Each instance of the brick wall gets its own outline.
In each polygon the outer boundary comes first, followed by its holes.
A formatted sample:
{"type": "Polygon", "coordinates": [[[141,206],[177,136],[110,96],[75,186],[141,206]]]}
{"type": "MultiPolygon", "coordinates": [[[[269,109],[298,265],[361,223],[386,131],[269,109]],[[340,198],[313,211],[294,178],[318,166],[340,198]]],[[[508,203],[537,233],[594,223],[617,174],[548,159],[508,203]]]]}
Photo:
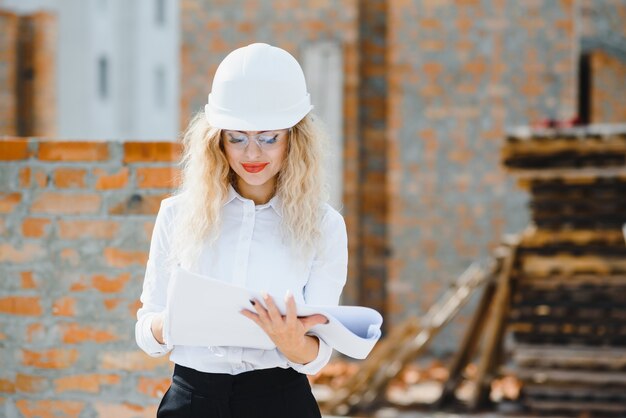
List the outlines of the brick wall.
{"type": "MultiPolygon", "coordinates": [[[[422,314],[444,290],[472,261],[486,257],[505,232],[519,232],[528,222],[525,196],[517,192],[499,165],[498,152],[506,128],[550,117],[559,119],[572,117],[576,110],[574,1],[553,1],[461,0],[453,1],[414,0],[402,2],[389,2],[388,68],[389,108],[388,132],[389,238],[390,253],[388,285],[390,313],[388,320],[395,323],[408,315],[422,314]]],[[[466,317],[462,316],[436,342],[434,350],[455,350],[466,317]]]]}
{"type": "Polygon", "coordinates": [[[137,349],[134,339],[134,324],[154,219],[160,200],[170,193],[176,173],[172,163],[179,155],[178,145],[173,143],[101,142],[70,142],[4,137],[0,144],[0,417],[131,417],[138,416],[153,417],[158,400],[168,386],[171,373],[168,358],[152,359],[137,349]]]}
{"type": "Polygon", "coordinates": [[[359,200],[360,150],[358,115],[359,62],[358,39],[358,0],[283,0],[270,2],[260,0],[220,2],[208,2],[197,0],[181,0],[181,129],[185,127],[193,114],[202,109],[207,99],[214,73],[222,59],[234,49],[255,42],[264,42],[279,46],[288,51],[299,60],[306,43],[321,40],[340,41],[343,51],[344,79],[343,129],[345,149],[344,172],[344,205],[343,210],[348,228],[351,232],[350,241],[349,279],[344,294],[344,300],[355,304],[359,297],[358,283],[360,236],[359,200]]]}

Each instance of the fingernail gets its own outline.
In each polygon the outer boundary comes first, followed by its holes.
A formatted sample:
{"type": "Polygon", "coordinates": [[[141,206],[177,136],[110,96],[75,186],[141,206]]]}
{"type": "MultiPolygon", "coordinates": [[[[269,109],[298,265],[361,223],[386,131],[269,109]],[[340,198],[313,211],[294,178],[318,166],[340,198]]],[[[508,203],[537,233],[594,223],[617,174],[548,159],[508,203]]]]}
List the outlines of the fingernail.
{"type": "Polygon", "coordinates": [[[287,289],[287,290],[284,297],[285,299],[286,300],[287,300],[292,297],[293,297],[292,293],[291,293],[290,289],[287,289]]]}
{"type": "Polygon", "coordinates": [[[255,305],[256,302],[253,300],[251,299],[249,300],[252,305],[255,305]]]}
{"type": "Polygon", "coordinates": [[[262,291],[262,295],[264,299],[268,299],[269,297],[268,293],[266,291],[262,291]]]}

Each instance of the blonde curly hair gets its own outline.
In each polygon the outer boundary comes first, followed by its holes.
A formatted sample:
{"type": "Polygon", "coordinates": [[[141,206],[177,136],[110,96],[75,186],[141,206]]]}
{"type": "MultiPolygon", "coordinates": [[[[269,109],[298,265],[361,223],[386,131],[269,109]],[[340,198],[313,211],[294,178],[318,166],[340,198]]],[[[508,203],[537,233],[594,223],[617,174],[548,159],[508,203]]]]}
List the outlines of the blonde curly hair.
{"type": "MultiPolygon", "coordinates": [[[[197,264],[202,242],[214,243],[220,232],[221,210],[228,196],[229,184],[234,184],[237,175],[230,167],[223,148],[221,129],[210,126],[203,112],[199,112],[192,119],[182,137],[183,153],[180,161],[182,177],[179,188],[173,193],[184,201],[178,206],[172,244],[171,261],[180,263],[183,267],[192,268],[197,264]]],[[[327,138],[321,122],[313,115],[309,114],[289,130],[287,154],[277,178],[276,193],[281,199],[283,220],[282,229],[283,236],[298,255],[309,254],[317,249],[320,242],[320,228],[323,203],[328,201],[322,162],[327,138]]]]}

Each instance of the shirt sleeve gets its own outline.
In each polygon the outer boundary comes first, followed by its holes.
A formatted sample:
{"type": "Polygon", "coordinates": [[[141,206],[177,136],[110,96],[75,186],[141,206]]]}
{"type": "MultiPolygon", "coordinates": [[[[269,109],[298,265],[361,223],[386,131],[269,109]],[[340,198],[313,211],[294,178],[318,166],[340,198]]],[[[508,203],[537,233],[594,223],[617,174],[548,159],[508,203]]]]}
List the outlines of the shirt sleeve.
{"type": "Polygon", "coordinates": [[[168,264],[168,257],[170,245],[169,227],[170,217],[168,206],[162,201],[155,223],[152,235],[149,253],[140,301],[142,305],[137,312],[137,322],[135,328],[135,335],[138,346],[151,357],[160,357],[172,350],[157,341],[152,334],[151,325],[153,318],[165,310],[166,304],[167,289],[171,270],[168,264]]]}
{"type": "MultiPolygon", "coordinates": [[[[308,281],[304,290],[304,299],[307,304],[316,305],[337,305],[347,278],[347,269],[348,255],[346,226],[343,216],[329,206],[322,222],[322,236],[321,245],[314,259],[308,281]]],[[[318,355],[314,360],[304,365],[288,361],[289,365],[298,372],[306,374],[316,374],[329,362],[333,349],[320,338],[318,355]]]]}

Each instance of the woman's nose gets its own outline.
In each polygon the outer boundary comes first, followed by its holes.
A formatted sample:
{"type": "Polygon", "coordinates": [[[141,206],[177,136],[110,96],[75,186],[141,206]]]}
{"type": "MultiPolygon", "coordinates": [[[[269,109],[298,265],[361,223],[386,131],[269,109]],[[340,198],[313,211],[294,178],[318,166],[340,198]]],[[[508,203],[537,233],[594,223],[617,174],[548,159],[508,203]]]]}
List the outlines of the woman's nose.
{"type": "Polygon", "coordinates": [[[246,146],[245,150],[246,156],[250,157],[251,158],[258,156],[262,153],[262,150],[258,143],[255,139],[249,139],[248,145],[246,146]]]}

